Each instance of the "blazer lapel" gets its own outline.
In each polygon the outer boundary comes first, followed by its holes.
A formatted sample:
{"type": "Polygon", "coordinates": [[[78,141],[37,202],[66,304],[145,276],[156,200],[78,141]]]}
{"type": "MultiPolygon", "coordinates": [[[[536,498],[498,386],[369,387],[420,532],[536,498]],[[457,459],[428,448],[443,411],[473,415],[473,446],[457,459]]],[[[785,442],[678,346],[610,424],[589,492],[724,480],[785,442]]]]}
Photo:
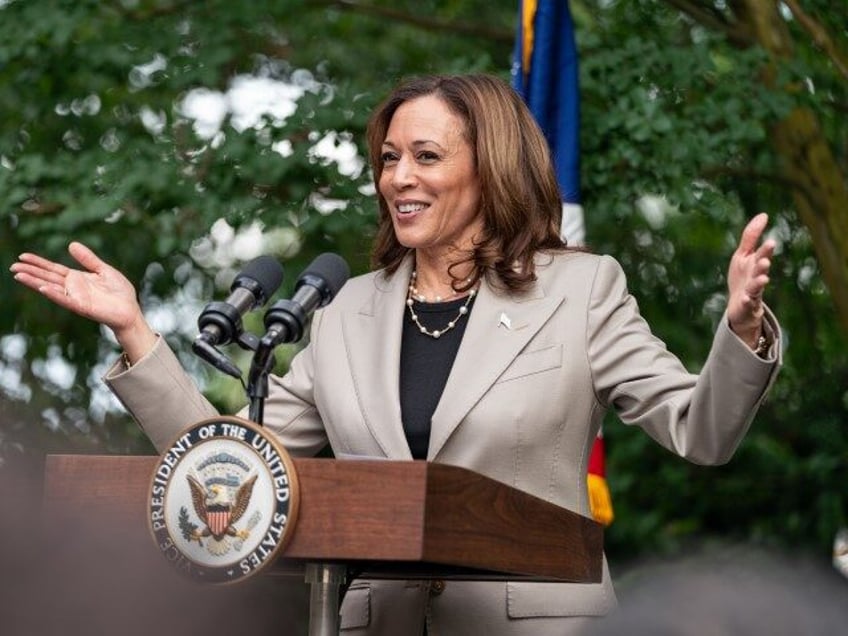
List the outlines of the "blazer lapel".
{"type": "Polygon", "coordinates": [[[529,291],[518,297],[494,290],[484,283],[474,304],[465,333],[439,404],[433,415],[428,460],[433,460],[457,426],[561,304],[562,298],[546,297],[538,280],[529,291]]]}
{"type": "Polygon", "coordinates": [[[353,380],[365,424],[387,457],[393,459],[413,459],[402,428],[399,395],[399,372],[402,329],[408,283],[412,267],[412,259],[407,257],[393,276],[387,279],[381,275],[376,276],[372,294],[366,298],[357,313],[343,316],[344,339],[353,380]]]}

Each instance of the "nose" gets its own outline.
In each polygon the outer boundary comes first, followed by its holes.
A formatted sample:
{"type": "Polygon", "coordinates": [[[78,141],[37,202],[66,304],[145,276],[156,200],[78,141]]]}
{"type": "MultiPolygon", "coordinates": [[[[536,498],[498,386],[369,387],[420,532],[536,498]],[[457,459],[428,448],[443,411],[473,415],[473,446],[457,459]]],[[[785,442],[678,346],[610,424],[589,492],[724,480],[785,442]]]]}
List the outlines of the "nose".
{"type": "Polygon", "coordinates": [[[414,186],[416,181],[415,163],[403,155],[392,168],[391,179],[391,183],[394,188],[398,190],[402,190],[414,186]]]}

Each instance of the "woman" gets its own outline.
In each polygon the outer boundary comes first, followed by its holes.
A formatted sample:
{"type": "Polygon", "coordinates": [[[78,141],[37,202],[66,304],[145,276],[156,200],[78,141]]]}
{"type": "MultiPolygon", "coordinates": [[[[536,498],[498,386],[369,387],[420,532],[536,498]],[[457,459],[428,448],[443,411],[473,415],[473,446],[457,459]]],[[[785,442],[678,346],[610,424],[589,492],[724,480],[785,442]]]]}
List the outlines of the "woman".
{"type": "MultiPolygon", "coordinates": [[[[587,515],[586,462],[605,409],[614,408],[625,423],[638,425],[666,448],[697,463],[713,464],[727,461],[744,435],[779,366],[779,327],[762,301],[774,248],[772,240],[758,244],[768,218],[760,214],[749,223],[730,262],[728,306],[701,374],[691,375],[650,331],[628,291],[622,271],[613,259],[566,248],[558,235],[561,203],[544,138],[520,98],[505,83],[485,75],[420,78],[400,87],[377,109],[367,130],[370,156],[379,194],[379,226],[374,249],[375,272],[349,280],[332,303],[313,317],[310,343],[294,360],[286,376],[272,378],[271,394],[265,405],[265,424],[294,455],[314,454],[328,442],[337,454],[426,460],[460,465],[587,515]]],[[[588,617],[606,614],[616,602],[605,565],[602,583],[585,585],[548,583],[355,581],[346,594],[342,610],[342,629],[364,634],[459,634],[477,633],[539,635],[573,633],[588,617]]],[[[61,305],[110,326],[126,353],[104,378],[160,450],[185,426],[215,413],[180,367],[173,353],[145,322],[131,283],[82,245],[73,242],[69,251],[84,269],[74,270],[27,253],[12,267],[16,279],[61,305]]]]}

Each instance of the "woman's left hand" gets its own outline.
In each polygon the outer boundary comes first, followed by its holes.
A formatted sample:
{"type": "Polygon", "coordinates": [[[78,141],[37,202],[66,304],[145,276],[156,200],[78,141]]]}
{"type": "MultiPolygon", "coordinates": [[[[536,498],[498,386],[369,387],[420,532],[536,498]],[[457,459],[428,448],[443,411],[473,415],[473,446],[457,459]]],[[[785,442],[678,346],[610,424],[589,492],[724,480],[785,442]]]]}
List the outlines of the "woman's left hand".
{"type": "Polygon", "coordinates": [[[769,238],[758,245],[768,221],[768,214],[762,213],[754,217],[743,230],[739,244],[731,259],[728,274],[728,287],[729,291],[727,313],[731,330],[753,349],[757,348],[758,341],[762,333],[762,322],[764,311],[762,297],[769,280],[768,276],[775,247],[775,241],[769,238]]]}

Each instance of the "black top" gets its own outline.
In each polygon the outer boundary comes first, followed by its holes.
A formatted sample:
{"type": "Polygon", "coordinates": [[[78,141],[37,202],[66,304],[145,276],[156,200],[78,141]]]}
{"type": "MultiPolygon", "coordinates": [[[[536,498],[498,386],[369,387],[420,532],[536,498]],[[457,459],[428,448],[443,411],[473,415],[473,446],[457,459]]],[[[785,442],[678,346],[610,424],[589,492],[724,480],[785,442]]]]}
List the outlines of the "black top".
{"type": "Polygon", "coordinates": [[[443,331],[451,320],[457,321],[455,327],[436,338],[420,332],[419,328],[413,321],[407,307],[403,326],[399,381],[401,413],[404,431],[414,459],[426,459],[430,435],[432,415],[438,404],[462,339],[471,309],[475,299],[471,299],[468,307],[469,312],[457,318],[460,309],[468,299],[464,297],[452,301],[435,303],[413,302],[413,308],[421,324],[431,332],[435,330],[443,331]]]}

